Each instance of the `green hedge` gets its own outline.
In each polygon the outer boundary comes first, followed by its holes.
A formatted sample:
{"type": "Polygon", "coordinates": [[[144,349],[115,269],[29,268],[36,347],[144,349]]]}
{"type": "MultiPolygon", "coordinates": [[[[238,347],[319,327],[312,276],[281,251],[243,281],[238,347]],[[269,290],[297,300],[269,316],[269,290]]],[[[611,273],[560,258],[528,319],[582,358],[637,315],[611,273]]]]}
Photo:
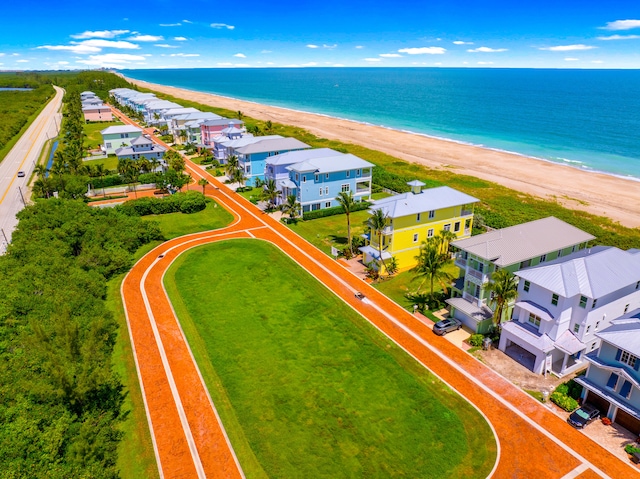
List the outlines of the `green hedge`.
{"type": "Polygon", "coordinates": [[[469,340],[469,344],[474,347],[481,347],[484,339],[484,335],[482,334],[474,334],[470,336],[469,340]]]}
{"type": "Polygon", "coordinates": [[[179,212],[186,213],[194,213],[205,209],[207,201],[206,197],[196,191],[188,191],[183,193],[179,193],[162,198],[146,197],[128,201],[117,207],[121,211],[130,216],[143,216],[155,214],[163,214],[179,212]]]}
{"type": "Polygon", "coordinates": [[[113,175],[108,175],[101,178],[92,178],[91,183],[94,189],[106,188],[115,186],[119,186],[125,183],[124,182],[120,175],[117,174],[113,175]]]}
{"type": "Polygon", "coordinates": [[[578,408],[578,402],[574,399],[558,391],[554,391],[551,395],[550,400],[566,411],[571,412],[578,408]]]}
{"type": "MultiPolygon", "coordinates": [[[[345,213],[344,207],[340,206],[335,207],[327,208],[309,212],[303,214],[303,220],[309,220],[343,214],[345,213]]],[[[364,210],[370,208],[370,203],[365,201],[357,203],[353,206],[352,211],[353,212],[364,210]]]]}

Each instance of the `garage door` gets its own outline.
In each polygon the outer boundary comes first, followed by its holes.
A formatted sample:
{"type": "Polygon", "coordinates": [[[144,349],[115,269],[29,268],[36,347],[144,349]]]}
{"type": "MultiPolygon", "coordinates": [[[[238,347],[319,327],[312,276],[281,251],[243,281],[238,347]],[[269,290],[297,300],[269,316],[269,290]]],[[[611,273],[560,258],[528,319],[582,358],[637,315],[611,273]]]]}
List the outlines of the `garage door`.
{"type": "Polygon", "coordinates": [[[610,402],[593,392],[589,391],[586,397],[585,402],[590,403],[600,411],[602,417],[606,416],[609,409],[610,402]]]}
{"type": "Polygon", "coordinates": [[[616,412],[615,422],[633,433],[640,435],[640,420],[634,417],[622,410],[618,409],[617,414],[616,412]]]}

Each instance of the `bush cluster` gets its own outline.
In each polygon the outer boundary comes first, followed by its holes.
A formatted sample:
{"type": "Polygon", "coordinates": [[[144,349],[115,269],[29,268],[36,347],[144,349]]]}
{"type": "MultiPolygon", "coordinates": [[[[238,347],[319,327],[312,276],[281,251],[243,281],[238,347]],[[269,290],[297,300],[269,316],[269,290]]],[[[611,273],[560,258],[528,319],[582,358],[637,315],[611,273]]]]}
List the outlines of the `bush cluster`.
{"type": "Polygon", "coordinates": [[[554,391],[551,395],[550,400],[566,411],[571,412],[578,408],[578,402],[574,399],[561,393],[554,391]]]}
{"type": "MultiPolygon", "coordinates": [[[[337,206],[304,213],[303,216],[303,220],[309,220],[343,214],[345,213],[343,206],[337,206]]],[[[370,208],[370,203],[363,201],[364,202],[357,203],[352,207],[352,212],[364,210],[370,208]]]]}
{"type": "Polygon", "coordinates": [[[471,346],[476,347],[481,347],[484,339],[484,335],[482,334],[474,334],[470,336],[469,341],[468,341],[471,346]]]}
{"type": "Polygon", "coordinates": [[[120,175],[115,174],[113,175],[109,175],[102,178],[93,178],[91,181],[94,189],[109,188],[107,187],[119,186],[125,183],[120,175]]]}
{"type": "Polygon", "coordinates": [[[199,192],[195,191],[186,191],[188,192],[179,193],[162,198],[146,197],[128,201],[116,208],[128,216],[138,216],[155,215],[179,212],[188,214],[197,212],[205,209],[207,201],[206,197],[199,192]]]}

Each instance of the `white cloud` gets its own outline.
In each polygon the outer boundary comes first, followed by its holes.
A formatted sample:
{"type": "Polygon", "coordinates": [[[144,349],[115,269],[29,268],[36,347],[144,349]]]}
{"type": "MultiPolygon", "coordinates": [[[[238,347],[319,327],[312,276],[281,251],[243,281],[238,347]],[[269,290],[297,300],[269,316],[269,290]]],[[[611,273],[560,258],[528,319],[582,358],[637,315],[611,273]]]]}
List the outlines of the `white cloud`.
{"type": "Polygon", "coordinates": [[[495,48],[485,47],[483,47],[485,46],[474,49],[468,49],[467,52],[475,53],[476,52],[486,53],[501,52],[507,51],[507,49],[503,48],[493,49],[495,48]]]}
{"type": "Polygon", "coordinates": [[[59,61],[58,64],[61,65],[67,65],[70,63],[66,61],[59,61]]]}
{"type": "Polygon", "coordinates": [[[619,20],[607,23],[604,27],[600,27],[601,29],[610,30],[627,30],[636,28],[640,28],[640,20],[633,20],[630,19],[626,20],[619,20]]]}
{"type": "Polygon", "coordinates": [[[194,22],[187,20],[182,20],[183,24],[184,23],[192,24],[194,22]]]}
{"type": "Polygon", "coordinates": [[[242,63],[237,63],[233,65],[236,67],[248,67],[252,66],[250,64],[242,63]]]}
{"type": "Polygon", "coordinates": [[[12,56],[20,56],[20,54],[18,53],[12,53],[12,56]]]}
{"type": "Polygon", "coordinates": [[[577,58],[572,57],[568,57],[563,59],[566,61],[579,61],[579,59],[577,58]]]}
{"type": "Polygon", "coordinates": [[[5,53],[0,53],[0,57],[1,57],[5,56],[5,53]]]}
{"type": "Polygon", "coordinates": [[[272,53],[272,51],[270,50],[263,50],[259,53],[265,54],[272,53]]]}
{"type": "Polygon", "coordinates": [[[364,58],[364,61],[371,62],[379,62],[382,60],[379,58],[364,58]]]}
{"type": "Polygon", "coordinates": [[[143,56],[139,55],[112,53],[99,55],[90,55],[88,59],[82,60],[77,60],[77,63],[93,66],[107,68],[121,68],[125,65],[135,62],[143,62],[147,59],[143,56]]]}
{"type": "Polygon", "coordinates": [[[18,63],[27,63],[30,61],[25,59],[24,59],[20,59],[15,61],[18,63]]]}
{"type": "Polygon", "coordinates": [[[318,64],[315,62],[308,62],[300,65],[303,67],[315,66],[318,64]]]}
{"type": "Polygon", "coordinates": [[[597,37],[598,40],[608,41],[613,40],[624,40],[639,39],[640,35],[619,35],[615,34],[617,35],[603,36],[597,37]]]}
{"type": "Polygon", "coordinates": [[[171,27],[180,26],[182,25],[179,21],[178,23],[166,24],[159,24],[159,26],[164,27],[171,27]]]}
{"type": "Polygon", "coordinates": [[[101,31],[86,31],[79,34],[71,35],[72,38],[79,39],[98,38],[109,39],[122,34],[129,33],[129,30],[103,30],[101,31]]]}
{"type": "Polygon", "coordinates": [[[472,45],[475,43],[473,42],[457,41],[453,41],[453,44],[458,45],[472,45]]]}
{"type": "Polygon", "coordinates": [[[323,44],[322,47],[326,49],[334,49],[339,45],[335,44],[331,45],[325,44],[323,44]]]}
{"type": "Polygon", "coordinates": [[[144,35],[136,35],[136,36],[128,38],[128,40],[134,41],[147,42],[155,42],[164,40],[164,36],[144,35]]]}
{"type": "Polygon", "coordinates": [[[234,65],[230,62],[221,62],[217,63],[217,66],[232,66],[234,65]]]}
{"type": "Polygon", "coordinates": [[[167,44],[154,44],[155,47],[164,48],[179,48],[178,46],[167,44]]]}
{"type": "Polygon", "coordinates": [[[117,41],[98,39],[92,39],[79,42],[72,42],[74,44],[100,48],[106,48],[129,49],[140,49],[139,45],[126,41],[117,41]]]}
{"type": "Polygon", "coordinates": [[[44,49],[54,51],[68,51],[77,54],[82,54],[97,53],[101,51],[101,48],[94,47],[86,45],[44,45],[35,48],[40,49],[44,49]]]}
{"type": "Polygon", "coordinates": [[[476,63],[479,65],[493,65],[494,63],[495,62],[490,62],[480,61],[476,63]]]}
{"type": "Polygon", "coordinates": [[[212,23],[209,25],[213,28],[218,29],[222,29],[227,28],[225,29],[231,30],[235,29],[235,26],[223,23],[212,23]]]}
{"type": "Polygon", "coordinates": [[[319,48],[319,46],[314,44],[307,44],[306,47],[308,48],[315,49],[319,48]]]}
{"type": "Polygon", "coordinates": [[[419,48],[406,48],[397,50],[400,53],[406,53],[410,55],[425,54],[444,54],[446,51],[446,49],[442,47],[421,47],[419,48]]]}
{"type": "Polygon", "coordinates": [[[605,63],[601,60],[594,60],[592,61],[591,62],[591,63],[596,64],[600,64],[605,63]]]}
{"type": "Polygon", "coordinates": [[[247,56],[242,53],[238,53],[233,55],[234,57],[243,58],[247,58],[245,57],[247,56]]]}
{"type": "Polygon", "coordinates": [[[201,55],[199,54],[193,54],[179,53],[175,53],[177,54],[172,54],[168,56],[175,57],[198,57],[201,55]]]}
{"type": "Polygon", "coordinates": [[[361,45],[357,45],[356,47],[355,45],[355,49],[362,49],[365,47],[361,45]]]}
{"type": "Polygon", "coordinates": [[[186,37],[178,36],[179,37],[174,37],[173,40],[176,41],[187,41],[187,38],[186,37]]]}
{"type": "Polygon", "coordinates": [[[539,48],[540,50],[553,51],[571,51],[590,50],[598,47],[581,44],[574,44],[572,45],[565,45],[539,48]]]}
{"type": "Polygon", "coordinates": [[[381,54],[378,56],[385,58],[401,58],[404,56],[397,53],[390,53],[388,54],[381,54]]]}

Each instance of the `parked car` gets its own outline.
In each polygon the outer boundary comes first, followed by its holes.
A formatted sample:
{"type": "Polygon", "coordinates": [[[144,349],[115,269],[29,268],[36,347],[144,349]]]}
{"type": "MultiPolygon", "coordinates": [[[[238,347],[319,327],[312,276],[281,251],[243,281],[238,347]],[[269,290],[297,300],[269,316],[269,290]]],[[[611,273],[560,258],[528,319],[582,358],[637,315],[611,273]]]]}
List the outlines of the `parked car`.
{"type": "Polygon", "coordinates": [[[25,177],[25,172],[23,171],[19,171],[17,175],[17,177],[25,177]]]}
{"type": "Polygon", "coordinates": [[[600,411],[594,407],[585,403],[583,406],[572,413],[567,420],[569,424],[576,428],[583,428],[590,423],[600,417],[600,411]]]}
{"type": "Polygon", "coordinates": [[[462,327],[462,323],[458,320],[454,318],[447,318],[436,323],[433,328],[433,332],[437,335],[442,336],[452,331],[458,330],[462,327]]]}

